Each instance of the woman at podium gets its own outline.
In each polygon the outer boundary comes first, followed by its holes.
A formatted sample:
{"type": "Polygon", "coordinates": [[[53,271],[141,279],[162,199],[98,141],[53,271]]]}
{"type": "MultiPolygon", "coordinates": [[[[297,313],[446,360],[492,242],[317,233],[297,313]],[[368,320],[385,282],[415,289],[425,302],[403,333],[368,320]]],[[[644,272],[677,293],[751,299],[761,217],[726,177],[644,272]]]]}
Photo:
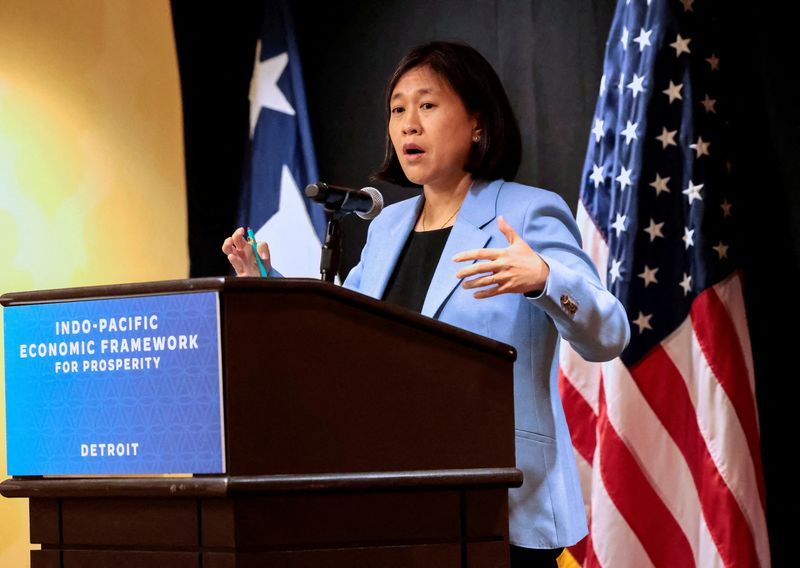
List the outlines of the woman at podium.
{"type": "MultiPolygon", "coordinates": [[[[344,287],[364,292],[459,327],[515,346],[518,354],[514,367],[516,460],[526,479],[521,487],[509,491],[511,566],[553,566],[563,547],[575,544],[587,534],[587,523],[571,441],[557,387],[559,338],[565,339],[585,360],[608,361],[619,355],[629,340],[629,326],[623,306],[602,284],[589,257],[580,248],[580,234],[569,207],[558,194],[513,182],[521,159],[520,131],[504,89],[492,66],[473,47],[437,41],[417,47],[400,61],[389,81],[386,93],[387,137],[385,160],[377,176],[396,185],[422,185],[422,195],[389,206],[371,223],[361,257],[344,282],[344,287]]],[[[259,266],[241,227],[221,247],[239,276],[259,276],[259,266]]],[[[260,243],[257,251],[267,269],[271,271],[268,244],[260,243]]]]}

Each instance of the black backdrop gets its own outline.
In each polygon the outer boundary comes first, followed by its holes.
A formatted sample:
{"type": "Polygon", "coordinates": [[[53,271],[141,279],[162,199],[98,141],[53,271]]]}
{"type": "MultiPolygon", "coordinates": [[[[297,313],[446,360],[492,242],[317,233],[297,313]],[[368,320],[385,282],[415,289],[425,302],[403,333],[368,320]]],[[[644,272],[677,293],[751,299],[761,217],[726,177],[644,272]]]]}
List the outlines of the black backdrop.
{"type": "MultiPolygon", "coordinates": [[[[369,175],[380,164],[384,146],[382,95],[385,81],[397,60],[414,45],[434,38],[468,41],[489,59],[506,86],[523,130],[524,155],[518,181],[557,191],[571,204],[577,203],[580,176],[601,74],[604,47],[615,5],[612,0],[384,0],[349,0],[323,3],[296,1],[292,5],[321,180],[356,187],[370,184],[369,175]]],[[[789,526],[795,498],[789,461],[798,429],[790,418],[797,401],[794,384],[800,377],[793,356],[800,333],[796,329],[800,316],[796,298],[800,271],[800,112],[797,103],[797,51],[787,8],[730,5],[723,17],[730,41],[723,60],[734,90],[738,174],[746,187],[740,214],[746,216],[745,290],[755,363],[767,497],[767,511],[774,565],[779,566],[794,556],[789,526]]],[[[248,91],[263,0],[235,2],[171,0],[183,95],[191,277],[230,273],[220,247],[223,239],[233,230],[245,143],[248,135],[248,91]]],[[[353,217],[344,223],[343,277],[355,262],[366,235],[366,223],[353,217]]],[[[414,191],[377,183],[390,203],[411,195],[414,191]]]]}

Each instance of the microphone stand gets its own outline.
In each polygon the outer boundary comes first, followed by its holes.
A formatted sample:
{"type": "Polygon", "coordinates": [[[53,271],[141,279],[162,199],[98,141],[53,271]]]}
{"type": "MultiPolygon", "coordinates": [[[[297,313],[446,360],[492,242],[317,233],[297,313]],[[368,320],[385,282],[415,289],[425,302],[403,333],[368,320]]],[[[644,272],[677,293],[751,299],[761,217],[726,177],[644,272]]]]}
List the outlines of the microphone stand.
{"type": "Polygon", "coordinates": [[[341,253],[341,235],[340,220],[344,215],[338,211],[332,211],[327,224],[325,242],[321,250],[320,270],[321,280],[333,283],[338,272],[341,253]]]}
{"type": "Polygon", "coordinates": [[[321,250],[320,267],[321,280],[333,283],[338,272],[341,253],[341,234],[340,219],[350,212],[355,212],[364,219],[369,220],[379,214],[383,206],[383,197],[377,189],[370,187],[365,188],[359,191],[318,182],[307,185],[304,192],[306,197],[322,204],[328,216],[325,240],[321,250]],[[359,212],[359,207],[370,206],[366,212],[359,212]],[[348,200],[355,200],[355,203],[349,204],[348,200]]]}

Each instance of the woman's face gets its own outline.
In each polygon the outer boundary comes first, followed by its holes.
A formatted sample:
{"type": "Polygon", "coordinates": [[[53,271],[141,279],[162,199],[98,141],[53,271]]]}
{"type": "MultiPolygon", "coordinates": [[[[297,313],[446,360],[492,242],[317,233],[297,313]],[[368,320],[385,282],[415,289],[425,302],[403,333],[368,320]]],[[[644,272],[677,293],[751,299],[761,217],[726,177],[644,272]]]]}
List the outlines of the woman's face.
{"type": "Polygon", "coordinates": [[[396,84],[390,99],[389,135],[406,177],[414,183],[425,186],[454,187],[465,175],[464,169],[475,135],[479,134],[477,115],[470,114],[466,109],[459,95],[435,72],[428,67],[417,67],[406,72],[396,84]]]}

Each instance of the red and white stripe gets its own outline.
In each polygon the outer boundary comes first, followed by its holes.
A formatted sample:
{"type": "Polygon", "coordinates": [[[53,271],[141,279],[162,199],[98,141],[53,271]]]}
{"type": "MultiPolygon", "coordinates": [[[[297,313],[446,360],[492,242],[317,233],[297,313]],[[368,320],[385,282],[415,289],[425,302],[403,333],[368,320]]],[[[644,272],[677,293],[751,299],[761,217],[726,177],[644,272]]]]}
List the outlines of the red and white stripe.
{"type": "MultiPolygon", "coordinates": [[[[583,361],[564,341],[561,345],[559,386],[575,449],[590,520],[590,537],[571,551],[584,567],[735,567],[770,566],[752,358],[739,273],[700,294],[683,324],[629,370],[619,359],[600,365],[583,361]]],[[[608,254],[606,245],[581,203],[577,216],[586,249],[604,276],[608,254]]]]}

